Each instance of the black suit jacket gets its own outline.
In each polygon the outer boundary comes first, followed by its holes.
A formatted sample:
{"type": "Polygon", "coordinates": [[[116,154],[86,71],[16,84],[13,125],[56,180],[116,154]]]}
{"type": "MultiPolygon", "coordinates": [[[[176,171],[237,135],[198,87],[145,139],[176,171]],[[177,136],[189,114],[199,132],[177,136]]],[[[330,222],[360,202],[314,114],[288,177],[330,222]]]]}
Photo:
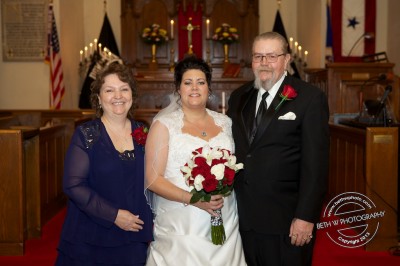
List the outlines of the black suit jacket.
{"type": "Polygon", "coordinates": [[[235,191],[237,196],[240,230],[254,230],[261,233],[284,234],[289,233],[290,225],[293,218],[298,218],[314,223],[318,221],[327,186],[329,151],[329,129],[328,125],[329,113],[326,95],[319,89],[294,77],[286,76],[278,92],[263,117],[254,139],[250,144],[249,135],[254,118],[257,94],[258,90],[254,88],[254,82],[250,82],[235,90],[230,97],[228,114],[233,120],[232,132],[235,142],[235,152],[239,162],[244,163],[244,169],[238,173],[235,182],[235,191]],[[281,98],[279,95],[286,84],[291,85],[297,92],[297,97],[292,100],[286,101],[276,110],[281,98]],[[278,118],[292,111],[296,116],[294,120],[283,120],[278,118]]]}

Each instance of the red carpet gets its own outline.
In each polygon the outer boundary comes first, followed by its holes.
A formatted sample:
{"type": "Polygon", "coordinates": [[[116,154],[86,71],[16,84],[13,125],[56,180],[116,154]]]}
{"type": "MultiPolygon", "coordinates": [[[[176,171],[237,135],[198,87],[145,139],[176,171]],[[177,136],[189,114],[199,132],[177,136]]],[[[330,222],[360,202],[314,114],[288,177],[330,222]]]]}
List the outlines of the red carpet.
{"type": "Polygon", "coordinates": [[[39,239],[34,239],[26,241],[25,254],[24,256],[0,256],[0,265],[3,266],[53,266],[55,262],[57,254],[56,248],[58,244],[61,230],[65,214],[65,209],[54,217],[43,227],[42,232],[42,237],[39,239]]]}
{"type": "MultiPolygon", "coordinates": [[[[318,232],[316,245],[315,249],[313,266],[393,266],[400,265],[400,256],[393,256],[386,252],[367,252],[360,248],[353,249],[341,247],[332,242],[324,232],[318,232]]],[[[0,256],[0,266],[53,266],[57,255],[56,249],[59,239],[60,232],[65,214],[65,210],[58,214],[47,224],[43,228],[43,234],[41,239],[28,240],[26,243],[26,251],[24,256],[0,256]]]]}

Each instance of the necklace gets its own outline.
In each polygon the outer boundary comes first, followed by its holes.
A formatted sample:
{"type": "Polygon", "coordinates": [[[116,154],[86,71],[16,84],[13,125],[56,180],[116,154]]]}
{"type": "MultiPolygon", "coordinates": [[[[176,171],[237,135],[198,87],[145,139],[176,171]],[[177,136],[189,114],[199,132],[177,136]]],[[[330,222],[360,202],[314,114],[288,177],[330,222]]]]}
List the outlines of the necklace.
{"type": "MultiPolygon", "coordinates": [[[[130,142],[129,141],[126,137],[126,134],[122,134],[122,135],[116,133],[112,127],[111,123],[109,122],[107,118],[103,116],[104,120],[107,124],[108,125],[108,129],[110,129],[111,133],[113,133],[114,136],[118,137],[115,141],[119,143],[117,144],[121,144],[119,140],[120,139],[121,139],[126,143],[118,146],[121,146],[119,150],[120,151],[122,152],[127,149],[123,148],[126,146],[130,146],[130,142]]],[[[127,121],[125,120],[124,126],[124,130],[126,129],[126,125],[127,121]]]]}
{"type": "Polygon", "coordinates": [[[185,115],[184,119],[189,123],[195,127],[201,134],[202,137],[207,137],[207,134],[206,129],[202,130],[197,126],[193,123],[189,121],[186,117],[185,115]]]}

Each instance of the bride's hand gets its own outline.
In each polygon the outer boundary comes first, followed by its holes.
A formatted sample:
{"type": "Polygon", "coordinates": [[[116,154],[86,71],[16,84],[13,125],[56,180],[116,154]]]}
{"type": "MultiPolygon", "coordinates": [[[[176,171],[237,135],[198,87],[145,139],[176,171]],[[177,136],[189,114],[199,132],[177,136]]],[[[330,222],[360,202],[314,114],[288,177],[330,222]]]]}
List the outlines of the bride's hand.
{"type": "Polygon", "coordinates": [[[222,195],[212,195],[211,198],[210,202],[199,201],[193,204],[193,206],[195,206],[206,211],[207,212],[211,215],[214,216],[218,216],[218,214],[214,212],[214,211],[223,207],[224,199],[222,195]]]}

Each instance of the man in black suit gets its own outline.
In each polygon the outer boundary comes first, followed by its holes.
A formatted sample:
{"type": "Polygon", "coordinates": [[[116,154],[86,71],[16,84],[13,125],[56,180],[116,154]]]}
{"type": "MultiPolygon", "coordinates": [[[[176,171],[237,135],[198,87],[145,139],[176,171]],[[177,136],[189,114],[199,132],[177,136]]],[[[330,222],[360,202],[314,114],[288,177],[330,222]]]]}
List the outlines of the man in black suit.
{"type": "Polygon", "coordinates": [[[233,120],[232,130],[236,148],[235,152],[239,162],[244,162],[244,170],[240,171],[235,181],[235,190],[237,198],[240,228],[247,265],[282,266],[311,265],[315,230],[314,224],[318,221],[327,187],[329,152],[329,113],[326,95],[319,89],[288,74],[286,70],[290,61],[287,42],[284,37],[275,32],[267,32],[256,37],[253,43],[252,67],[256,79],[244,85],[233,92],[229,100],[228,114],[233,120]],[[269,93],[262,97],[265,92],[269,93]]]}

